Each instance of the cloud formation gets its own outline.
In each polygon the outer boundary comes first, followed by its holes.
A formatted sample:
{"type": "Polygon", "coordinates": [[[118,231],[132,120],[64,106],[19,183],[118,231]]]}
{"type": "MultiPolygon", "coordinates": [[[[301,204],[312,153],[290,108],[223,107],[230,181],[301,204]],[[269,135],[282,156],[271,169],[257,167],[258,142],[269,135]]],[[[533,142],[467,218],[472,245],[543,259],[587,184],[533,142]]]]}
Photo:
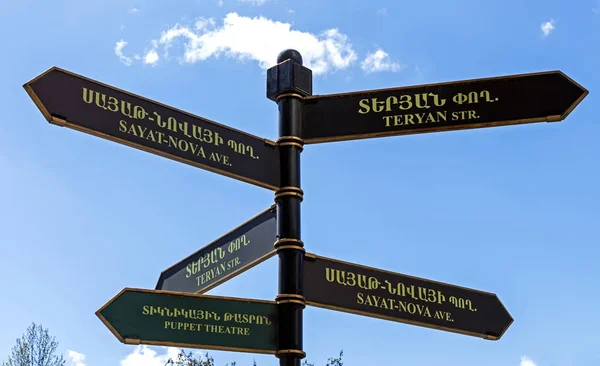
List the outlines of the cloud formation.
{"type": "Polygon", "coordinates": [[[160,347],[167,350],[167,352],[163,354],[159,354],[155,351],[144,345],[139,345],[130,354],[120,361],[120,366],[164,366],[169,359],[176,360],[177,355],[179,352],[179,348],[169,347],[160,347]]]}
{"type": "Polygon", "coordinates": [[[374,53],[369,53],[366,57],[361,63],[361,67],[364,71],[368,73],[386,71],[390,71],[395,72],[400,70],[401,66],[397,63],[392,61],[390,57],[386,52],[381,49],[377,49],[374,53]]]}
{"type": "Polygon", "coordinates": [[[123,63],[128,66],[132,65],[132,60],[130,57],[126,57],[123,52],[123,48],[129,43],[125,42],[127,41],[121,40],[117,42],[115,46],[114,51],[117,56],[121,61],[123,63]]]}
{"type": "Polygon", "coordinates": [[[553,30],[555,30],[554,20],[551,19],[551,20],[545,22],[541,24],[540,28],[543,37],[547,37],[553,30]]]}
{"type": "MultiPolygon", "coordinates": [[[[357,60],[357,55],[347,36],[336,29],[328,29],[317,35],[291,29],[291,24],[271,20],[261,16],[252,18],[240,16],[236,13],[228,13],[224,19],[222,26],[217,26],[215,20],[211,18],[198,20],[193,28],[178,24],[162,32],[160,38],[154,42],[155,47],[147,53],[157,53],[158,47],[162,46],[165,52],[179,41],[183,42],[184,52],[179,61],[185,63],[194,63],[223,56],[237,59],[241,61],[255,60],[263,70],[275,65],[277,55],[284,49],[293,48],[301,52],[306,66],[312,69],[314,74],[323,74],[332,70],[345,69],[357,60]]],[[[154,64],[160,60],[156,57],[144,58],[147,63],[154,64]]]]}
{"type": "Polygon", "coordinates": [[[532,360],[525,356],[524,355],[521,359],[520,366],[537,366],[532,360]]]}
{"type": "Polygon", "coordinates": [[[67,366],[85,366],[84,359],[85,361],[85,356],[82,354],[75,351],[69,350],[66,352],[66,356],[67,366]]]}
{"type": "MultiPolygon", "coordinates": [[[[227,14],[220,25],[212,18],[200,18],[192,25],[176,24],[172,27],[161,32],[160,38],[152,40],[152,48],[140,58],[146,64],[154,65],[170,57],[169,51],[176,46],[181,46],[182,52],[178,58],[179,62],[191,64],[219,57],[235,59],[242,62],[251,61],[257,62],[260,68],[265,69],[275,65],[277,55],[284,49],[293,48],[299,51],[303,57],[304,65],[312,69],[313,74],[317,75],[348,68],[356,63],[358,56],[347,35],[335,28],[327,29],[317,34],[292,29],[291,24],[269,19],[262,16],[252,17],[245,17],[234,12],[227,14]]],[[[376,52],[368,55],[361,65],[366,72],[387,71],[396,71],[400,69],[400,64],[391,61],[389,55],[379,48],[376,52]]],[[[132,59],[125,56],[122,51],[127,42],[120,40],[116,45],[115,52],[123,63],[130,66],[132,59]]]]}

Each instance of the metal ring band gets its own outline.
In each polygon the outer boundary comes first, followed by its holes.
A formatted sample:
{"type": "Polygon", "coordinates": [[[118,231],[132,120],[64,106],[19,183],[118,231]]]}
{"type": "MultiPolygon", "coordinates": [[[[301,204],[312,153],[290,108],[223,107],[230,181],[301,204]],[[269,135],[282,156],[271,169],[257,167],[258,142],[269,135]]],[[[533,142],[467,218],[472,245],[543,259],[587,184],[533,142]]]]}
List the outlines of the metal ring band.
{"type": "Polygon", "coordinates": [[[280,99],[288,97],[295,97],[300,99],[304,99],[304,97],[300,94],[291,92],[289,93],[285,93],[281,94],[276,97],[276,102],[279,102],[280,100],[280,99]]]}
{"type": "Polygon", "coordinates": [[[275,192],[275,194],[291,191],[299,193],[301,196],[304,193],[302,189],[298,187],[290,186],[285,186],[278,188],[275,192]]]}
{"type": "Polygon", "coordinates": [[[274,246],[274,247],[278,247],[283,245],[285,243],[292,243],[292,246],[304,247],[304,244],[301,240],[297,239],[287,238],[282,238],[275,241],[274,246]]]}
{"type": "Polygon", "coordinates": [[[306,353],[305,352],[300,350],[287,349],[285,350],[277,350],[275,356],[279,358],[280,356],[288,354],[295,354],[299,356],[299,358],[304,358],[306,357],[306,353]]]}
{"type": "Polygon", "coordinates": [[[278,146],[290,146],[295,147],[300,150],[301,153],[303,150],[303,145],[299,143],[290,141],[287,142],[282,142],[278,143],[278,146]]]}
{"type": "Polygon", "coordinates": [[[294,141],[303,145],[304,143],[303,139],[299,138],[301,137],[293,136],[280,136],[276,141],[276,143],[278,143],[290,141],[294,141]]]}
{"type": "Polygon", "coordinates": [[[294,304],[301,305],[303,309],[304,308],[306,307],[306,303],[304,301],[292,299],[288,299],[290,300],[277,300],[276,303],[279,304],[293,303],[294,304]]]}
{"type": "Polygon", "coordinates": [[[278,294],[275,298],[276,301],[282,299],[297,299],[304,302],[305,301],[305,297],[303,295],[295,294],[278,294]]]}
{"type": "Polygon", "coordinates": [[[298,197],[299,201],[303,201],[303,194],[297,192],[285,191],[283,192],[275,193],[274,198],[276,200],[284,196],[293,196],[298,197]]]}
{"type": "Polygon", "coordinates": [[[294,250],[298,250],[304,252],[305,252],[305,249],[303,247],[296,245],[282,245],[277,247],[276,248],[276,253],[279,253],[280,251],[293,249],[294,250]]]}

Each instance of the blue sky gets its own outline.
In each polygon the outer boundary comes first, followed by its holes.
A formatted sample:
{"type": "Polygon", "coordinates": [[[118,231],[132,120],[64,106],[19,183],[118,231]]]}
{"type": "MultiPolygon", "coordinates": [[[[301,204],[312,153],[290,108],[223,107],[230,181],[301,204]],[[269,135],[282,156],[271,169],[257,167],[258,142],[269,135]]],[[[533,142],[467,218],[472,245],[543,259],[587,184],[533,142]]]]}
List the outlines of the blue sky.
{"type": "MultiPolygon", "coordinates": [[[[277,106],[265,97],[265,71],[284,48],[296,47],[313,70],[315,95],[560,69],[591,92],[564,122],[396,137],[306,146],[302,158],[304,201],[302,208],[303,238],[308,251],[324,256],[496,293],[516,321],[497,342],[311,307],[305,310],[305,349],[309,359],[320,364],[344,348],[346,365],[585,366],[600,364],[597,350],[600,204],[598,98],[599,80],[600,3],[593,1],[523,0],[339,1],[231,0],[161,1],[100,0],[0,1],[0,26],[4,35],[0,95],[2,110],[0,156],[0,276],[5,294],[0,302],[0,359],[5,359],[15,341],[32,321],[45,325],[60,343],[60,348],[75,366],[160,366],[165,348],[121,345],[93,313],[123,287],[153,288],[161,271],[270,206],[274,199],[271,191],[47,123],[22,88],[22,84],[54,65],[274,141],[277,134],[277,106]]],[[[273,258],[213,290],[210,294],[273,300],[277,292],[277,258],[273,258]]],[[[277,365],[276,357],[270,356],[211,351],[219,366],[236,359],[241,364],[277,365]]]]}

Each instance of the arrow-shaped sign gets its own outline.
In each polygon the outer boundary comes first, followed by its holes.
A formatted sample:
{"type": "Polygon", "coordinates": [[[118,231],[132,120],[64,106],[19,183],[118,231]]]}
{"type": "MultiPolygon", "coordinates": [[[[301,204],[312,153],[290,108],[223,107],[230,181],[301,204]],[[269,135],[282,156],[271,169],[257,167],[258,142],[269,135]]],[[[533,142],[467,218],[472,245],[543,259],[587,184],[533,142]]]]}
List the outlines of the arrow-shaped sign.
{"type": "Polygon", "coordinates": [[[23,86],[48,121],[53,124],[77,130],[207,170],[273,190],[279,189],[279,157],[275,143],[159,103],[59,68],[53,67],[23,86]]]}
{"type": "Polygon", "coordinates": [[[303,139],[306,144],[399,135],[479,128],[529,123],[562,121],[584,98],[589,92],[560,71],[546,72],[414,86],[326,95],[318,95],[305,98],[303,113],[303,139]]]}
{"type": "Polygon", "coordinates": [[[162,272],[156,286],[156,290],[162,290],[193,293],[203,293],[238,275],[273,256],[276,252],[273,245],[277,239],[276,204],[209,244],[162,272]]]}
{"type": "Polygon", "coordinates": [[[494,340],[499,340],[514,320],[495,294],[475,290],[340,261],[306,253],[303,272],[304,286],[304,296],[308,305],[405,323],[494,340]]]}
{"type": "Polygon", "coordinates": [[[275,354],[278,346],[278,316],[276,303],[269,301],[199,295],[162,291],[125,288],[95,313],[100,319],[121,342],[128,344],[142,344],[164,346],[197,348],[270,354],[275,354]]]}

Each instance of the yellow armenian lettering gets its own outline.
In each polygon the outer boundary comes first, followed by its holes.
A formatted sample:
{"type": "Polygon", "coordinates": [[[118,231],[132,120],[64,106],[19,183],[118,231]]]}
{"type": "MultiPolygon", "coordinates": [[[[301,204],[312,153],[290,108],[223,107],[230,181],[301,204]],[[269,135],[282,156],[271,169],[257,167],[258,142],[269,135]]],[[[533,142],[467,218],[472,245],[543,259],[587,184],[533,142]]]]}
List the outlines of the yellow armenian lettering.
{"type": "Polygon", "coordinates": [[[476,104],[480,102],[480,98],[487,103],[495,102],[499,100],[499,98],[492,98],[489,91],[485,90],[478,93],[474,91],[469,92],[466,94],[461,93],[457,93],[452,99],[455,103],[460,105],[464,103],[471,104],[476,104]]]}
{"type": "Polygon", "coordinates": [[[246,246],[251,243],[250,242],[247,238],[245,234],[241,236],[230,242],[227,249],[229,253],[233,253],[238,250],[243,246],[241,245],[246,246]]]}
{"type": "Polygon", "coordinates": [[[357,286],[363,289],[373,290],[379,288],[381,284],[378,279],[372,276],[367,278],[367,276],[362,274],[357,274],[349,271],[337,270],[339,269],[326,268],[325,275],[327,281],[332,283],[335,282],[341,285],[346,286],[350,286],[352,287],[357,286]]]}
{"type": "Polygon", "coordinates": [[[260,315],[260,316],[255,315],[251,314],[243,314],[235,313],[233,314],[228,312],[224,314],[224,320],[230,322],[228,321],[245,324],[270,325],[273,323],[268,319],[268,317],[260,315]]]}
{"type": "Polygon", "coordinates": [[[83,92],[82,97],[83,101],[89,104],[91,104],[93,101],[93,91],[86,89],[88,88],[83,87],[82,90],[83,92]]]}
{"type": "Polygon", "coordinates": [[[109,110],[113,112],[118,112],[119,110],[119,104],[117,99],[111,96],[109,96],[108,101],[108,110],[109,110]]]}
{"type": "MultiPolygon", "coordinates": [[[[370,107],[368,103],[368,99],[363,99],[359,101],[360,110],[359,108],[358,113],[362,114],[366,114],[369,113],[370,109],[370,107]]],[[[84,99],[85,97],[85,87],[84,89],[84,99]]]]}

